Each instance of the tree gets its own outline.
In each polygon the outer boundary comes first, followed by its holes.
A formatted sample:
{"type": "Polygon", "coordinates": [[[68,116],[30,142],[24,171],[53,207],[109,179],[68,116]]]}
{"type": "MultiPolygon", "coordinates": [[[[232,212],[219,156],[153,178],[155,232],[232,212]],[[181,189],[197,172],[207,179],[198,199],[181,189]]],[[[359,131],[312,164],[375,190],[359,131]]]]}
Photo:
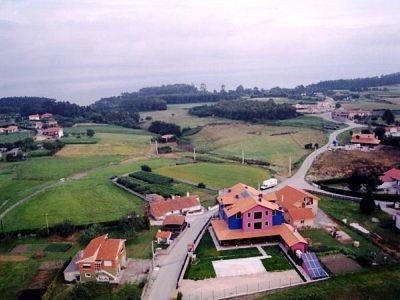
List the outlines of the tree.
{"type": "Polygon", "coordinates": [[[152,172],[151,166],[150,168],[149,166],[144,164],[145,165],[141,165],[141,170],[147,172],[152,172]]]}
{"type": "Polygon", "coordinates": [[[395,117],[392,111],[388,109],[386,110],[385,110],[382,116],[382,119],[386,121],[387,124],[393,124],[395,120],[395,117]]]}
{"type": "Polygon", "coordinates": [[[374,211],[375,207],[375,204],[373,195],[371,190],[368,190],[366,195],[364,196],[360,202],[360,211],[364,214],[370,214],[374,211]]]}
{"type": "Polygon", "coordinates": [[[341,107],[341,103],[337,102],[335,105],[336,110],[337,109],[341,107]]]}
{"type": "Polygon", "coordinates": [[[380,181],[377,176],[373,175],[369,177],[368,177],[366,181],[366,185],[367,189],[372,191],[376,190],[376,188],[380,183],[380,181]]]}
{"type": "Polygon", "coordinates": [[[93,137],[95,135],[95,131],[92,129],[87,129],[86,134],[88,135],[86,136],[93,137]]]}
{"type": "Polygon", "coordinates": [[[379,140],[382,140],[384,138],[385,134],[386,131],[384,127],[380,126],[378,128],[377,126],[374,130],[374,133],[379,140]]]}
{"type": "Polygon", "coordinates": [[[351,191],[359,191],[361,187],[362,182],[362,178],[358,171],[354,171],[348,181],[348,186],[351,191]]]}

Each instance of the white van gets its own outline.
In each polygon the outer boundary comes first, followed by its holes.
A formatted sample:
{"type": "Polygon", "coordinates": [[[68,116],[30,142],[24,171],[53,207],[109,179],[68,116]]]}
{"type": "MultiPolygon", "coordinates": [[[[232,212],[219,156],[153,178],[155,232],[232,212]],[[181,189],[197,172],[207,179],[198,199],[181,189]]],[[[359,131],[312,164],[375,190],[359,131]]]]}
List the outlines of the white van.
{"type": "Polygon", "coordinates": [[[261,190],[265,190],[276,186],[278,183],[277,179],[273,178],[270,178],[270,179],[263,181],[263,182],[260,188],[261,190]]]}

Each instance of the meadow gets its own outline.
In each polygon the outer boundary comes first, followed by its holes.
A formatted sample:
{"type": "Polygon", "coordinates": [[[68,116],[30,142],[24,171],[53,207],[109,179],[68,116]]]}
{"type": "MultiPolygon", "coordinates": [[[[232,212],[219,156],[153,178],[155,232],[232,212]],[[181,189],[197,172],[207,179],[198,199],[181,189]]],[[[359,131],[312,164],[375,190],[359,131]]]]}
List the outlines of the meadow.
{"type": "Polygon", "coordinates": [[[245,165],[226,163],[194,163],[190,164],[186,164],[166,166],[154,170],[154,172],[174,178],[191,182],[196,183],[204,182],[207,186],[217,188],[229,187],[239,182],[256,187],[264,180],[270,176],[269,171],[263,168],[253,167],[245,165]]]}
{"type": "Polygon", "coordinates": [[[148,133],[140,129],[137,129],[127,128],[119,126],[106,124],[86,123],[79,123],[73,126],[74,127],[65,128],[65,132],[67,133],[78,134],[86,134],[87,129],[93,129],[97,135],[98,132],[99,133],[110,133],[131,134],[137,134],[148,135],[148,133]]]}
{"type": "Polygon", "coordinates": [[[286,173],[290,155],[293,163],[299,161],[310,151],[303,148],[305,143],[317,143],[322,146],[325,142],[325,136],[323,132],[316,129],[281,126],[272,126],[241,124],[231,124],[229,125],[220,125],[206,126],[198,133],[190,137],[190,141],[196,148],[198,152],[204,152],[221,156],[241,158],[243,148],[245,159],[252,159],[270,163],[275,170],[279,173],[286,173]]]}
{"type": "Polygon", "coordinates": [[[400,109],[400,105],[396,104],[388,103],[384,103],[376,101],[365,99],[361,100],[359,100],[350,102],[342,103],[342,106],[347,109],[357,109],[376,110],[389,109],[394,110],[398,110],[400,109]]]}
{"type": "Polygon", "coordinates": [[[33,135],[32,131],[21,131],[17,132],[8,134],[0,134],[0,144],[5,143],[14,143],[18,141],[22,140],[29,137],[33,137],[33,135]]]}

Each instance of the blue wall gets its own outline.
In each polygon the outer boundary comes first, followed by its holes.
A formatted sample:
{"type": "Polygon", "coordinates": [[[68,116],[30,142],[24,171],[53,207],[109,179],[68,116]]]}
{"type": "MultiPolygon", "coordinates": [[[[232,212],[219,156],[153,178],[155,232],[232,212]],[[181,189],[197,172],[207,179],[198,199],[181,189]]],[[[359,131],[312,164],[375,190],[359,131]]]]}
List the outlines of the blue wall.
{"type": "Polygon", "coordinates": [[[280,225],[282,224],[283,220],[283,213],[280,211],[276,211],[275,217],[274,215],[273,217],[273,221],[272,219],[273,226],[280,225]]]}
{"type": "Polygon", "coordinates": [[[219,207],[219,215],[220,219],[222,219],[226,221],[227,218],[225,213],[224,211],[224,207],[225,206],[221,205],[219,207]]]}
{"type": "Polygon", "coordinates": [[[237,219],[235,215],[231,217],[228,220],[228,225],[229,229],[241,229],[242,227],[242,218],[237,219]]]}

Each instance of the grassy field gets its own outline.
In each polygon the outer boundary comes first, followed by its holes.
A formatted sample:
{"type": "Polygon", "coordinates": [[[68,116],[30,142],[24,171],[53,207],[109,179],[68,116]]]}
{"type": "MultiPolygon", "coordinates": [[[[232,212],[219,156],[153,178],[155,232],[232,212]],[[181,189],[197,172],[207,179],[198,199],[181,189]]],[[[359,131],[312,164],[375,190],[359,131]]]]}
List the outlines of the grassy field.
{"type": "MultiPolygon", "coordinates": [[[[76,224],[86,224],[94,222],[98,222],[116,220],[129,213],[135,211],[139,213],[144,213],[144,202],[118,187],[113,184],[109,179],[110,176],[119,175],[138,170],[142,162],[132,163],[107,166],[89,172],[77,180],[72,180],[39,194],[27,202],[16,208],[6,215],[3,221],[4,227],[6,231],[37,228],[43,228],[45,225],[44,213],[48,213],[48,219],[50,225],[69,219],[76,224]]],[[[155,159],[144,162],[154,168],[163,166],[173,163],[169,160],[155,159]]]]}
{"type": "Polygon", "coordinates": [[[309,128],[318,129],[322,129],[326,125],[334,126],[338,126],[342,127],[346,125],[342,124],[338,124],[334,122],[328,121],[322,118],[314,116],[307,115],[303,115],[296,118],[274,121],[270,123],[272,124],[286,126],[292,126],[309,128]]]}
{"type": "Polygon", "coordinates": [[[400,294],[400,287],[398,283],[400,280],[400,269],[398,265],[397,266],[385,267],[354,273],[350,273],[336,276],[321,282],[274,293],[263,296],[257,299],[271,299],[275,300],[294,299],[381,299],[398,299],[400,294]]]}
{"type": "Polygon", "coordinates": [[[93,129],[95,132],[95,134],[100,133],[109,133],[130,134],[140,134],[147,135],[149,134],[145,131],[138,129],[132,129],[114,125],[102,124],[93,124],[83,123],[81,124],[77,124],[73,127],[67,128],[65,128],[65,132],[68,133],[77,133],[86,134],[87,129],[93,129]]]}
{"type": "Polygon", "coordinates": [[[273,256],[270,258],[266,258],[262,260],[262,262],[266,270],[270,272],[271,271],[281,271],[286,270],[293,269],[292,265],[290,263],[283,253],[281,249],[277,246],[269,246],[267,247],[263,247],[264,251],[265,250],[268,255],[273,256]]]}
{"type": "Polygon", "coordinates": [[[279,172],[287,172],[287,167],[290,155],[292,158],[292,164],[299,160],[310,151],[303,148],[305,143],[317,143],[322,146],[325,141],[324,132],[308,128],[303,128],[280,126],[272,126],[241,124],[207,126],[198,133],[190,137],[191,142],[199,152],[205,152],[225,156],[231,156],[240,158],[242,154],[242,147],[246,159],[253,159],[268,162],[275,166],[279,172]],[[291,134],[283,134],[281,133],[294,132],[291,134]]]}
{"type": "Polygon", "coordinates": [[[161,111],[144,112],[140,113],[140,117],[144,119],[149,116],[153,119],[142,124],[144,128],[148,127],[152,121],[156,121],[157,120],[180,125],[182,128],[187,127],[194,127],[201,126],[214,123],[232,123],[233,121],[225,119],[209,117],[203,118],[198,117],[189,115],[188,111],[190,107],[199,106],[205,104],[213,104],[211,103],[195,103],[191,104],[178,104],[168,105],[167,110],[161,111]]]}
{"type": "Polygon", "coordinates": [[[189,264],[184,277],[186,279],[200,280],[208,278],[212,278],[216,276],[214,269],[212,265],[212,261],[224,259],[230,259],[252,257],[261,256],[261,254],[257,248],[245,248],[241,249],[229,250],[218,251],[215,247],[211,237],[208,231],[206,231],[199,244],[195,252],[198,260],[197,264],[189,264]]]}
{"type": "Polygon", "coordinates": [[[102,155],[113,155],[117,154],[123,156],[143,156],[149,154],[150,150],[150,135],[126,133],[97,133],[95,138],[100,138],[100,142],[96,144],[87,144],[83,145],[81,144],[67,145],[56,154],[58,157],[96,157],[102,155]]]}
{"type": "Polygon", "coordinates": [[[366,99],[364,100],[360,100],[354,101],[347,103],[347,102],[342,104],[343,107],[347,109],[366,109],[368,110],[383,109],[400,110],[400,105],[396,104],[384,103],[366,99]]]}
{"type": "Polygon", "coordinates": [[[74,136],[70,135],[72,136],[64,137],[60,140],[62,141],[66,144],[95,144],[99,142],[100,140],[101,139],[97,137],[79,136],[74,136]]]}
{"type": "Polygon", "coordinates": [[[0,144],[5,143],[14,143],[20,140],[22,140],[26,138],[34,136],[32,135],[34,134],[30,131],[21,131],[19,132],[7,134],[0,134],[0,144]]]}
{"type": "Polygon", "coordinates": [[[237,164],[224,164],[220,163],[216,164],[210,163],[195,163],[189,164],[166,166],[155,170],[155,172],[171,177],[196,183],[202,182],[209,186],[218,188],[229,187],[239,182],[241,182],[256,187],[264,180],[269,177],[269,172],[265,169],[237,164]]]}
{"type": "Polygon", "coordinates": [[[304,238],[311,238],[311,251],[316,252],[318,256],[331,254],[331,253],[340,251],[344,246],[337,240],[329,235],[324,229],[320,228],[312,228],[314,229],[301,230],[301,233],[304,238]]]}
{"type": "Polygon", "coordinates": [[[368,215],[362,214],[359,209],[359,204],[349,201],[336,200],[330,198],[322,197],[319,203],[319,206],[330,215],[337,219],[341,220],[345,218],[348,220],[348,223],[356,222],[370,231],[378,233],[379,235],[383,237],[385,243],[398,250],[400,250],[400,234],[393,229],[395,228],[382,228],[379,224],[387,224],[391,222],[392,218],[387,214],[379,210],[375,210],[372,214],[368,215]],[[380,221],[380,223],[373,223],[370,219],[374,217],[380,221]]]}
{"type": "Polygon", "coordinates": [[[155,238],[156,233],[159,228],[160,227],[152,226],[150,230],[144,231],[139,232],[136,238],[127,241],[126,244],[127,258],[145,259],[151,259],[151,254],[152,248],[151,243],[155,238]]]}

